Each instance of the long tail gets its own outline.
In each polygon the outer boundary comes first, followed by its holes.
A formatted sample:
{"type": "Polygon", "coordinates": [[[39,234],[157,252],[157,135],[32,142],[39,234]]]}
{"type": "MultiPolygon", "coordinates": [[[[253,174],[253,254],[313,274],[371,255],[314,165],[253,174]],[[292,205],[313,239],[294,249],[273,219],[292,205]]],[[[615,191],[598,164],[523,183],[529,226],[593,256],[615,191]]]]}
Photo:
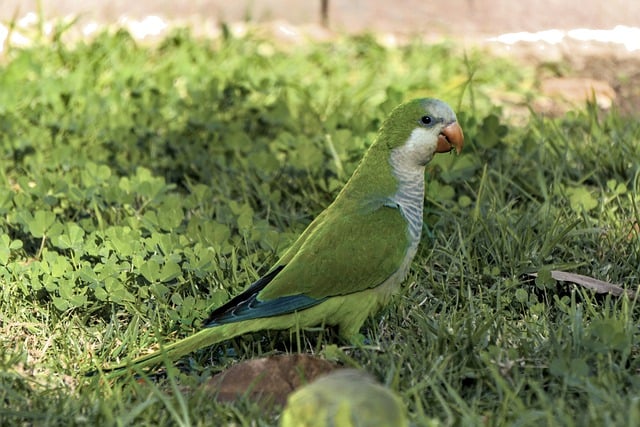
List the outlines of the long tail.
{"type": "Polygon", "coordinates": [[[253,332],[264,328],[264,319],[253,319],[211,327],[201,330],[195,334],[178,341],[162,347],[158,350],[154,352],[129,361],[88,372],[86,376],[93,376],[100,372],[108,374],[112,377],[118,376],[129,371],[137,371],[155,365],[159,364],[166,360],[172,361],[201,348],[206,347],[249,332],[253,332]]]}

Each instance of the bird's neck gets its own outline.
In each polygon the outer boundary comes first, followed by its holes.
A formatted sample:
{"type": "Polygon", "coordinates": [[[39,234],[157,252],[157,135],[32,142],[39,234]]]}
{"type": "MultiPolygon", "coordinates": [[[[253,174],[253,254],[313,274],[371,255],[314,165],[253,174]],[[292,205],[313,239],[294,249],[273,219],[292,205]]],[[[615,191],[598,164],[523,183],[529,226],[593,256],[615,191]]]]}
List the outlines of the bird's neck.
{"type": "Polygon", "coordinates": [[[374,144],[367,153],[352,177],[338,196],[334,204],[345,207],[349,206],[356,209],[361,209],[363,203],[368,206],[385,205],[397,207],[408,221],[410,238],[416,245],[420,238],[423,220],[424,182],[424,166],[416,164],[411,155],[401,148],[397,148],[391,151],[391,158],[388,150],[383,148],[384,144],[374,144]]]}
{"type": "Polygon", "coordinates": [[[391,200],[397,205],[408,222],[409,226],[409,233],[412,241],[416,242],[420,240],[423,222],[424,184],[424,168],[409,169],[401,168],[393,168],[393,174],[399,183],[397,189],[391,200]]]}
{"type": "Polygon", "coordinates": [[[420,147],[428,147],[424,144],[413,143],[412,139],[415,137],[423,137],[414,131],[406,143],[391,150],[389,160],[391,171],[397,182],[397,188],[392,197],[393,203],[397,204],[409,224],[409,232],[411,237],[414,242],[418,242],[420,238],[423,222],[423,214],[424,192],[425,180],[424,176],[426,163],[430,161],[433,153],[422,153],[420,147]]]}

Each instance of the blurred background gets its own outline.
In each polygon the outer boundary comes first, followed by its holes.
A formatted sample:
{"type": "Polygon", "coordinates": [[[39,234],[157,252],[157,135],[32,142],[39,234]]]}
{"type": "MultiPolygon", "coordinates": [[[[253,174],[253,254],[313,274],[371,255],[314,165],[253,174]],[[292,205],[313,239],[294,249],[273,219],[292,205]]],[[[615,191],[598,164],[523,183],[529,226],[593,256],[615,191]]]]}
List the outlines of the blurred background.
{"type": "Polygon", "coordinates": [[[393,2],[382,0],[274,0],[204,0],[182,1],[160,0],[151,1],[101,0],[87,0],[80,2],[73,0],[1,0],[0,19],[9,20],[18,10],[18,16],[37,10],[40,4],[47,17],[80,14],[83,20],[91,20],[111,22],[125,15],[138,19],[148,15],[157,15],[173,19],[188,19],[194,16],[229,22],[250,20],[257,21],[285,20],[293,24],[324,23],[334,30],[353,31],[371,30],[397,32],[438,32],[463,35],[472,34],[490,34],[521,31],[536,31],[553,28],[564,29],[581,28],[608,29],[619,25],[640,26],[640,2],[633,0],[548,0],[526,1],[498,0],[397,0],[393,2]]]}
{"type": "Polygon", "coordinates": [[[223,22],[226,29],[238,36],[257,29],[284,43],[295,44],[307,41],[326,41],[343,34],[371,33],[384,45],[393,46],[417,37],[427,42],[451,38],[465,45],[483,45],[500,55],[506,55],[540,67],[539,88],[542,95],[548,95],[549,101],[532,107],[536,110],[557,115],[595,95],[596,103],[605,110],[615,103],[623,113],[635,113],[640,107],[640,0],[549,0],[527,1],[497,0],[396,0],[392,2],[380,0],[204,0],[182,1],[160,0],[153,1],[97,0],[0,0],[0,58],[5,45],[22,46],[30,44],[35,35],[51,35],[59,25],[68,25],[63,38],[88,37],[99,32],[106,25],[124,26],[138,40],[160,40],[175,26],[189,26],[195,35],[215,37],[221,33],[223,22]]]}

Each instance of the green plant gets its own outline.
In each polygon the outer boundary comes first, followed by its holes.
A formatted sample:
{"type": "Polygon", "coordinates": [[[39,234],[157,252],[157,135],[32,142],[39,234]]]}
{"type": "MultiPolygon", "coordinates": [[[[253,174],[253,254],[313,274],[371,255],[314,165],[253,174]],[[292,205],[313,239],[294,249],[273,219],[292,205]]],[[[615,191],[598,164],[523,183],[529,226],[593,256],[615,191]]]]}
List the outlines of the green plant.
{"type": "Polygon", "coordinates": [[[178,364],[185,373],[169,370],[171,381],[148,387],[133,379],[109,385],[80,375],[101,363],[138,352],[157,342],[191,333],[208,312],[259,276],[320,210],[330,203],[353,170],[387,112],[402,100],[419,96],[438,96],[457,106],[467,142],[462,156],[440,156],[429,166],[424,240],[402,296],[363,331],[371,345],[339,351],[401,393],[416,424],[627,424],[637,417],[637,308],[634,300],[592,296],[588,291],[560,288],[545,270],[561,267],[633,287],[637,283],[640,258],[637,149],[640,125],[615,113],[602,115],[591,106],[558,119],[533,117],[520,127],[508,122],[494,100],[495,92],[527,92],[527,70],[476,49],[464,54],[454,42],[429,45],[417,42],[398,48],[384,48],[368,35],[286,49],[260,36],[201,40],[180,29],[152,48],[141,45],[120,29],[71,46],[56,40],[26,49],[11,49],[0,69],[0,178],[0,333],[0,420],[9,423],[56,424],[107,424],[226,423],[272,425],[277,417],[246,400],[232,405],[217,404],[197,386],[230,361],[278,351],[322,350],[325,332],[301,331],[292,345],[288,333],[255,335],[195,354],[178,364]]]}

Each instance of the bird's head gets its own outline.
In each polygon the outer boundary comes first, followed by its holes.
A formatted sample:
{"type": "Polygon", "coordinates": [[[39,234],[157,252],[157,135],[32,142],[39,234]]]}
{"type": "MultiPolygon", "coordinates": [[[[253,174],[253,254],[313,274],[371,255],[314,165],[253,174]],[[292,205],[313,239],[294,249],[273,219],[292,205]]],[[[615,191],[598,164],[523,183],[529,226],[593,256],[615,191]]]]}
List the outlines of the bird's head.
{"type": "Polygon", "coordinates": [[[460,153],[464,140],[462,130],[458,124],[455,113],[445,102],[434,99],[417,99],[400,105],[392,111],[381,127],[376,138],[356,170],[334,203],[344,201],[351,202],[361,200],[378,202],[382,199],[388,200],[397,196],[398,192],[407,193],[407,185],[411,186],[410,192],[423,194],[425,165],[430,161],[435,153],[451,152],[455,148],[460,153]]]}
{"type": "Polygon", "coordinates": [[[464,141],[463,131],[459,125],[455,114],[448,104],[440,100],[427,98],[413,100],[402,104],[392,111],[382,128],[382,133],[388,133],[386,140],[389,148],[396,157],[401,157],[404,162],[408,162],[417,166],[423,166],[427,164],[435,153],[451,152],[454,148],[458,154],[462,149],[464,141]]]}

